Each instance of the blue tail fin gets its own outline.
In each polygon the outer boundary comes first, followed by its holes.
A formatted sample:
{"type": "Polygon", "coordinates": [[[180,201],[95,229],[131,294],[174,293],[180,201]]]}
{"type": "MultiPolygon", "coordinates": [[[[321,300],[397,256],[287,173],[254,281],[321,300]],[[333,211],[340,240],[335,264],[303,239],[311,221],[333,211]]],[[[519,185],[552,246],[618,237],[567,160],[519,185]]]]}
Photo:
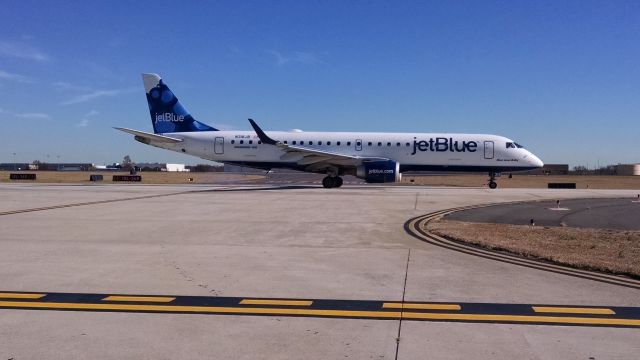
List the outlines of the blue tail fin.
{"type": "Polygon", "coordinates": [[[148,104],[155,134],[162,133],[185,132],[210,131],[217,131],[217,129],[197,121],[192,117],[180,103],[177,98],[157,74],[142,74],[148,104]]]}

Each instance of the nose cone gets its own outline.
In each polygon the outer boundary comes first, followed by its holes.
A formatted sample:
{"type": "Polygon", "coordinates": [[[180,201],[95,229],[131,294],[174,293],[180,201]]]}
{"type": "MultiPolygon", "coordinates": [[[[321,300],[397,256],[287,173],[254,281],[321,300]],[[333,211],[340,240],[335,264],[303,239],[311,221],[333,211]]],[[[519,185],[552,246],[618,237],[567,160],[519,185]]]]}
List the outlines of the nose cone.
{"type": "Polygon", "coordinates": [[[544,166],[544,165],[543,161],[533,154],[531,153],[527,158],[527,159],[533,167],[540,168],[544,166]]]}

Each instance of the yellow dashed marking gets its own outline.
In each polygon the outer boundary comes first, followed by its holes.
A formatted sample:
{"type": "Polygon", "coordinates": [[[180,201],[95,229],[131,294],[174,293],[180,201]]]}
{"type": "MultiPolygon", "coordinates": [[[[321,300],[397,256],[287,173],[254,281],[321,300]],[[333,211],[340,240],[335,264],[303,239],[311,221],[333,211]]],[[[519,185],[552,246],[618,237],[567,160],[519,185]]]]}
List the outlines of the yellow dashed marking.
{"type": "Polygon", "coordinates": [[[16,293],[0,292],[0,298],[4,298],[23,299],[38,299],[43,297],[47,294],[35,293],[16,293]]]}
{"type": "Polygon", "coordinates": [[[594,314],[613,315],[616,313],[612,310],[607,308],[591,308],[569,307],[549,307],[533,306],[533,311],[541,313],[562,313],[585,314],[594,314]]]}
{"type": "Polygon", "coordinates": [[[461,310],[461,306],[456,304],[435,304],[413,303],[389,302],[383,303],[383,308],[406,309],[413,309],[436,310],[454,310],[458,311],[461,310]]]}
{"type": "Polygon", "coordinates": [[[145,296],[108,296],[103,299],[103,301],[120,301],[143,302],[170,302],[176,299],[173,297],[167,297],[145,296]]]}
{"type": "Polygon", "coordinates": [[[242,305],[270,305],[293,306],[311,306],[314,301],[306,300],[282,300],[260,299],[244,299],[239,303],[242,305]]]}

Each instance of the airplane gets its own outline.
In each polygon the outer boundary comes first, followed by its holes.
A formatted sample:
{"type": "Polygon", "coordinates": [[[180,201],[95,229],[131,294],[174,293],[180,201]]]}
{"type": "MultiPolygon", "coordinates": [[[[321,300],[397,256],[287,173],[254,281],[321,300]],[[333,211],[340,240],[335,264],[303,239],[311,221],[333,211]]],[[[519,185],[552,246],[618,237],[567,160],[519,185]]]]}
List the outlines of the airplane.
{"type": "Polygon", "coordinates": [[[262,169],[285,168],[325,174],[322,184],[324,188],[340,188],[343,184],[342,175],[353,175],[370,183],[387,183],[400,182],[402,173],[409,171],[484,172],[489,174],[488,186],[493,190],[497,187],[495,179],[500,173],[535,169],[543,166],[543,162],[535,155],[516,142],[503,136],[482,134],[342,132],[263,131],[254,120],[248,119],[254,131],[222,131],[198,121],[189,113],[158,74],[146,73],[142,75],[154,133],[117,127],[115,129],[134,135],[135,140],[145,144],[218,162],[262,169]]]}

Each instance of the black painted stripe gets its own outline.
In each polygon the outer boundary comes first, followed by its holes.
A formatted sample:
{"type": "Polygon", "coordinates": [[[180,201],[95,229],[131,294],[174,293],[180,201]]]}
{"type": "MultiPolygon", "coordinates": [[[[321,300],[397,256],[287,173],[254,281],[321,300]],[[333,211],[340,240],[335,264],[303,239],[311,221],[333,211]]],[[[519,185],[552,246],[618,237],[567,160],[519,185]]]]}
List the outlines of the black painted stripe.
{"type": "MultiPolygon", "coordinates": [[[[410,308],[400,309],[383,307],[384,303],[402,303],[402,301],[378,300],[305,299],[281,298],[229,297],[125,294],[73,293],[51,293],[41,292],[45,297],[32,299],[4,297],[0,298],[0,308],[5,309],[71,311],[112,312],[212,314],[223,315],[268,316],[290,316],[369,319],[419,321],[437,321],[553,325],[625,327],[640,328],[640,307],[600,306],[533,304],[471,303],[455,302],[422,302],[406,301],[405,304],[444,304],[459,305],[460,310],[418,309],[410,308]],[[269,300],[275,302],[306,301],[309,305],[276,306],[272,305],[241,305],[243,299],[269,300]],[[137,297],[167,297],[175,299],[169,302],[161,303],[150,301],[104,301],[108,296],[137,297]],[[596,309],[610,309],[613,314],[575,314],[575,307],[583,310],[596,309]],[[551,307],[561,311],[565,308],[573,309],[574,312],[541,313],[533,311],[533,307],[551,307]]],[[[0,291],[0,294],[22,294],[14,291],[0,291]]]]}

